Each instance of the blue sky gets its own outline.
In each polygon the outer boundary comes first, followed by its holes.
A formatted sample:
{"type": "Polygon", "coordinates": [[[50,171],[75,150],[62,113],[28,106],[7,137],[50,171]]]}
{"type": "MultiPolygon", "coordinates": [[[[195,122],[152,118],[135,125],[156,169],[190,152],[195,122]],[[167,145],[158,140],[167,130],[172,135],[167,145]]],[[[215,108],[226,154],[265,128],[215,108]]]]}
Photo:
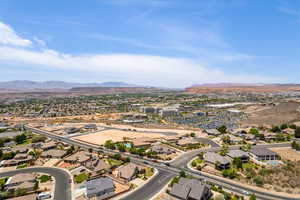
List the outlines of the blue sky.
{"type": "Polygon", "coordinates": [[[33,80],[37,81],[58,80],[78,82],[92,82],[119,81],[147,85],[171,87],[185,87],[193,84],[227,82],[260,83],[300,83],[298,77],[300,73],[299,59],[300,49],[300,1],[294,0],[146,0],[51,0],[46,1],[34,0],[1,0],[0,9],[0,62],[1,76],[0,81],[17,80],[33,80]]]}

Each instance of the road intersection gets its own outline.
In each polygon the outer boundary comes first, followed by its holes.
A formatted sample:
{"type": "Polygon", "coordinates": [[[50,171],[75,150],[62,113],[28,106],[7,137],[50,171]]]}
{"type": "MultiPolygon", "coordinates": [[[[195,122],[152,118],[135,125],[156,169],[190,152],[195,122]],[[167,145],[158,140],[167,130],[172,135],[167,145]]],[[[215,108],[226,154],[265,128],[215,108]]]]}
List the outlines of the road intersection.
{"type": "MultiPolygon", "coordinates": [[[[157,193],[174,177],[179,174],[179,172],[183,170],[187,173],[193,176],[203,180],[204,179],[207,181],[222,187],[228,190],[242,194],[245,191],[256,194],[259,199],[268,200],[280,199],[287,200],[296,200],[299,198],[294,198],[286,197],[282,195],[274,194],[260,190],[256,190],[249,186],[243,186],[240,184],[231,182],[224,179],[220,177],[212,176],[208,174],[198,171],[192,170],[187,167],[187,164],[201,152],[215,151],[213,152],[217,152],[222,148],[217,145],[213,144],[212,145],[210,141],[211,148],[201,149],[187,152],[178,157],[167,165],[167,164],[160,162],[156,162],[134,155],[126,153],[121,153],[124,156],[130,157],[131,161],[132,162],[137,164],[148,165],[157,169],[159,174],[139,189],[121,200],[138,200],[142,199],[145,200],[149,199],[157,193]]],[[[53,134],[53,133],[34,128],[29,126],[25,126],[26,129],[38,134],[41,134],[53,139],[83,148],[87,149],[91,149],[96,152],[101,152],[105,153],[110,154],[120,153],[120,152],[113,150],[105,149],[98,146],[77,141],[70,138],[65,137],[53,134]]],[[[257,145],[252,148],[261,148],[265,147],[269,148],[278,147],[286,147],[291,144],[285,143],[274,144],[257,145]]],[[[239,149],[241,146],[232,146],[228,149],[239,149]]]]}

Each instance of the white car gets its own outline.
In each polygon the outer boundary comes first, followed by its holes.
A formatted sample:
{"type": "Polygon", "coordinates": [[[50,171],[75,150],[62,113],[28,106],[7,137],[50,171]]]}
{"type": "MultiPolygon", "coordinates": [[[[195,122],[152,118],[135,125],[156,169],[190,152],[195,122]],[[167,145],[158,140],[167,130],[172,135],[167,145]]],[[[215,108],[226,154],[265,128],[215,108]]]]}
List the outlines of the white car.
{"type": "Polygon", "coordinates": [[[41,192],[43,193],[39,193],[37,199],[38,197],[38,200],[50,199],[51,198],[51,194],[48,192],[41,192]]]}

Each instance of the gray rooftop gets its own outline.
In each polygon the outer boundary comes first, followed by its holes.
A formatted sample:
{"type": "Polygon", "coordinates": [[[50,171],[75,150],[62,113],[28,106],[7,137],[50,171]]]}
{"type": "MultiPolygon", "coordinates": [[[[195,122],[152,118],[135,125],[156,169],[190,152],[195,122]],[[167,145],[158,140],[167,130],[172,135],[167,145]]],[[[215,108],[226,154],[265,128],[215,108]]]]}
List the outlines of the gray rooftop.
{"type": "Polygon", "coordinates": [[[179,184],[174,184],[170,192],[170,194],[175,196],[181,199],[187,199],[188,195],[190,191],[190,188],[189,187],[178,183],[179,184]]]}
{"type": "Polygon", "coordinates": [[[230,157],[233,158],[248,157],[249,157],[249,154],[247,152],[240,150],[231,150],[226,154],[230,157]]]}
{"type": "Polygon", "coordinates": [[[278,155],[277,153],[270,150],[271,149],[263,148],[254,148],[256,149],[251,149],[250,152],[255,155],[258,156],[273,155],[275,156],[278,155]]]}
{"type": "Polygon", "coordinates": [[[205,161],[216,164],[218,161],[221,164],[226,164],[230,163],[230,159],[228,157],[224,156],[222,156],[214,152],[207,152],[204,156],[205,161]]]}
{"type": "Polygon", "coordinates": [[[109,189],[114,189],[115,187],[114,183],[112,179],[106,177],[102,177],[102,178],[90,180],[86,182],[87,192],[88,195],[93,195],[98,193],[102,191],[111,190],[109,189]]]}
{"type": "Polygon", "coordinates": [[[209,192],[209,188],[207,185],[203,184],[198,180],[196,179],[180,178],[180,180],[178,184],[174,184],[170,193],[171,194],[181,199],[201,199],[204,197],[202,196],[207,196],[209,192]]]}

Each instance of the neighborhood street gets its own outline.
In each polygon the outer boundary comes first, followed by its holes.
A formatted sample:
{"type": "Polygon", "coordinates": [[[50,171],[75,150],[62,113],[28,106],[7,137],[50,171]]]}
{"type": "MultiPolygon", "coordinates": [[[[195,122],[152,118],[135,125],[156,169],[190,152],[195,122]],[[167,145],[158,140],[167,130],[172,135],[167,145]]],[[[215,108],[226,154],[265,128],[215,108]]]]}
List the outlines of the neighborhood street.
{"type": "MultiPolygon", "coordinates": [[[[229,182],[220,177],[209,176],[200,172],[196,172],[191,170],[187,168],[187,164],[195,157],[201,152],[218,151],[222,148],[220,147],[215,147],[218,145],[211,145],[214,147],[191,151],[183,154],[170,163],[170,166],[165,165],[164,163],[160,163],[154,162],[140,158],[136,156],[124,153],[123,152],[124,156],[130,157],[132,162],[142,164],[146,164],[159,170],[159,175],[151,180],[145,185],[125,198],[124,199],[140,200],[141,199],[145,200],[149,199],[154,195],[160,191],[172,178],[182,170],[186,171],[187,173],[200,179],[205,179],[210,182],[223,187],[231,191],[237,192],[241,194],[245,191],[249,191],[251,193],[255,193],[260,199],[269,200],[279,199],[288,200],[297,200],[297,198],[290,198],[283,196],[276,195],[266,192],[259,190],[255,190],[249,186],[243,186],[229,182]]],[[[100,148],[90,144],[84,143],[77,141],[61,136],[53,134],[49,132],[26,126],[26,129],[31,131],[35,133],[42,134],[46,136],[56,140],[65,142],[71,145],[76,145],[88,149],[92,149],[95,151],[100,151],[105,153],[112,154],[117,153],[116,151],[100,148]]],[[[273,144],[268,144],[256,145],[251,148],[260,148],[264,147],[268,148],[279,147],[285,147],[291,145],[287,143],[275,143],[273,144]]],[[[228,149],[239,149],[241,146],[232,146],[228,149]]]]}
{"type": "Polygon", "coordinates": [[[72,177],[70,173],[65,170],[59,168],[51,167],[31,167],[27,168],[19,169],[16,170],[0,173],[0,177],[6,177],[11,176],[22,173],[43,173],[48,174],[54,177],[55,181],[55,185],[54,200],[72,200],[72,177]]]}

